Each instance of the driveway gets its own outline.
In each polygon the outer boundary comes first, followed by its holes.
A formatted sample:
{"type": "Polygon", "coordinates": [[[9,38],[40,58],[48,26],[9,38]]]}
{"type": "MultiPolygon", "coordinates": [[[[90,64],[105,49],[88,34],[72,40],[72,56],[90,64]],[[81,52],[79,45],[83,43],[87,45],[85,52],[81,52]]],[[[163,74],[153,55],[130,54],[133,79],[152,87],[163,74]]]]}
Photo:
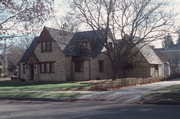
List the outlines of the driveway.
{"type": "Polygon", "coordinates": [[[175,80],[166,81],[155,83],[143,85],[131,87],[119,89],[119,90],[110,91],[96,92],[92,93],[88,95],[84,95],[76,98],[79,98],[77,99],[92,100],[101,100],[118,101],[124,104],[128,104],[137,102],[140,98],[142,94],[150,92],[153,90],[160,88],[161,88],[174,85],[179,84],[180,84],[180,79],[173,79],[175,80]]]}

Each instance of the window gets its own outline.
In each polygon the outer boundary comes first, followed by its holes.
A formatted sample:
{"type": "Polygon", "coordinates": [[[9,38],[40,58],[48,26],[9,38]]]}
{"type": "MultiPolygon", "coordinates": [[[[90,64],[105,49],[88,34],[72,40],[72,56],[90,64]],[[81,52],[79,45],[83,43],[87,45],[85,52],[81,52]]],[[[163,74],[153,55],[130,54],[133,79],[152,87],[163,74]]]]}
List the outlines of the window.
{"type": "Polygon", "coordinates": [[[104,72],[104,61],[103,60],[99,60],[98,62],[99,66],[99,71],[100,73],[104,72]]]}
{"type": "Polygon", "coordinates": [[[2,62],[0,62],[0,66],[2,66],[2,62]]]}
{"type": "Polygon", "coordinates": [[[156,71],[157,69],[158,71],[158,65],[154,65],[156,71]]]}
{"type": "Polygon", "coordinates": [[[23,72],[25,75],[26,71],[25,73],[26,68],[24,63],[23,66],[23,72]]]}
{"type": "Polygon", "coordinates": [[[54,63],[41,63],[40,66],[40,72],[43,73],[54,73],[55,71],[54,67],[55,69],[54,63]]]}
{"type": "Polygon", "coordinates": [[[109,51],[110,50],[114,49],[113,48],[113,46],[112,42],[108,42],[109,51]]]}
{"type": "Polygon", "coordinates": [[[83,72],[83,61],[79,60],[81,61],[77,60],[79,61],[75,61],[75,72],[83,72]]]}
{"type": "Polygon", "coordinates": [[[52,51],[52,43],[50,42],[41,42],[41,51],[44,52],[48,52],[52,51]]]}

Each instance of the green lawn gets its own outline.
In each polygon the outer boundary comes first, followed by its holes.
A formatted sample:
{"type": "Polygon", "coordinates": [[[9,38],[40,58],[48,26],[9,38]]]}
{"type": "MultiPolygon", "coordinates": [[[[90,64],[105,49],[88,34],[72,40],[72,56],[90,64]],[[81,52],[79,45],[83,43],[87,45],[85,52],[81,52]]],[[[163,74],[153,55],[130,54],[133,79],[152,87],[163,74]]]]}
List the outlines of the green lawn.
{"type": "Polygon", "coordinates": [[[148,94],[144,94],[142,97],[147,101],[144,103],[149,102],[153,102],[162,103],[166,103],[171,104],[175,102],[179,104],[180,104],[180,85],[173,85],[175,86],[170,86],[156,90],[155,90],[152,92],[148,94]]]}
{"type": "Polygon", "coordinates": [[[27,82],[9,81],[0,81],[0,97],[10,98],[14,97],[12,98],[58,98],[73,97],[79,95],[83,95],[79,93],[72,93],[66,92],[68,93],[63,93],[59,90],[64,89],[69,89],[69,90],[73,88],[84,88],[92,86],[90,84],[86,84],[70,83],[66,83],[48,82],[27,82]]]}
{"type": "Polygon", "coordinates": [[[81,94],[79,93],[67,93],[53,92],[0,92],[0,97],[16,98],[58,98],[73,97],[81,94]]]}
{"type": "Polygon", "coordinates": [[[90,85],[91,84],[86,84],[70,83],[63,83],[47,82],[19,82],[7,81],[3,81],[5,82],[0,82],[0,91],[37,91],[35,90],[40,91],[55,91],[65,88],[71,89],[72,88],[80,88],[89,87],[90,85]]]}

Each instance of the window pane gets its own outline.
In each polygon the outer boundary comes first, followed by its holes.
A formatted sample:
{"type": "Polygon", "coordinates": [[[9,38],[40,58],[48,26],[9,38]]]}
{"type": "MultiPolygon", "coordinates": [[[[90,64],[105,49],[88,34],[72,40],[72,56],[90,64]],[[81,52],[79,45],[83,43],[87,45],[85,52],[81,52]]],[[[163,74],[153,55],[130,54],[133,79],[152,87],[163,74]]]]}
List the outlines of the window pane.
{"type": "Polygon", "coordinates": [[[25,70],[25,64],[23,64],[23,73],[25,74],[26,73],[25,70]]]}
{"type": "Polygon", "coordinates": [[[75,72],[83,72],[83,61],[75,61],[75,72]]]}
{"type": "Polygon", "coordinates": [[[101,60],[99,62],[98,60],[99,66],[99,70],[100,74],[102,72],[104,72],[104,62],[105,61],[101,60]]]}
{"type": "Polygon", "coordinates": [[[46,63],[46,72],[49,73],[50,71],[50,63],[46,63]]]}
{"type": "Polygon", "coordinates": [[[51,72],[54,73],[55,71],[55,63],[51,63],[51,72]]]}
{"type": "Polygon", "coordinates": [[[46,50],[46,42],[43,42],[43,51],[46,50]]]}
{"type": "Polygon", "coordinates": [[[41,64],[41,72],[44,73],[44,64],[41,64]]]}
{"type": "Polygon", "coordinates": [[[50,51],[51,49],[51,42],[47,42],[46,46],[47,44],[47,49],[46,50],[50,51]]]}

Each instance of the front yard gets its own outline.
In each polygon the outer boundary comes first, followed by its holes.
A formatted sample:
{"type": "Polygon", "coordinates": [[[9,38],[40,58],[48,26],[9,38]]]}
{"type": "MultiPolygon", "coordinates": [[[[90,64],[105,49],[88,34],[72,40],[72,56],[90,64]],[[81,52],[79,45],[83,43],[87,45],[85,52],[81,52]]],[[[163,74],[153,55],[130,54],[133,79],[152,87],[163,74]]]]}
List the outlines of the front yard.
{"type": "Polygon", "coordinates": [[[59,98],[72,98],[79,95],[83,95],[87,93],[89,93],[89,91],[103,91],[114,90],[125,87],[133,86],[151,83],[156,82],[158,82],[165,79],[163,78],[121,78],[123,79],[118,79],[114,81],[110,79],[106,80],[100,80],[82,81],[69,83],[51,82],[30,82],[10,81],[0,81],[0,98],[59,98]],[[87,91],[85,92],[81,92],[83,91],[87,91]]]}
{"type": "Polygon", "coordinates": [[[163,88],[156,90],[153,91],[153,92],[146,94],[143,95],[141,101],[140,101],[141,103],[150,104],[180,104],[180,85],[173,85],[175,86],[171,86],[163,88]]]}
{"type": "Polygon", "coordinates": [[[27,82],[11,81],[3,81],[1,82],[0,83],[0,91],[56,91],[65,89],[82,88],[88,87],[91,85],[89,84],[70,83],[65,83],[49,82],[27,82]]]}
{"type": "Polygon", "coordinates": [[[62,90],[70,90],[77,89],[86,88],[90,87],[90,84],[86,84],[70,83],[45,82],[28,82],[10,81],[1,81],[0,84],[0,98],[62,98],[73,97],[78,95],[82,95],[80,93],[72,92],[64,93],[60,91],[62,90]]]}

